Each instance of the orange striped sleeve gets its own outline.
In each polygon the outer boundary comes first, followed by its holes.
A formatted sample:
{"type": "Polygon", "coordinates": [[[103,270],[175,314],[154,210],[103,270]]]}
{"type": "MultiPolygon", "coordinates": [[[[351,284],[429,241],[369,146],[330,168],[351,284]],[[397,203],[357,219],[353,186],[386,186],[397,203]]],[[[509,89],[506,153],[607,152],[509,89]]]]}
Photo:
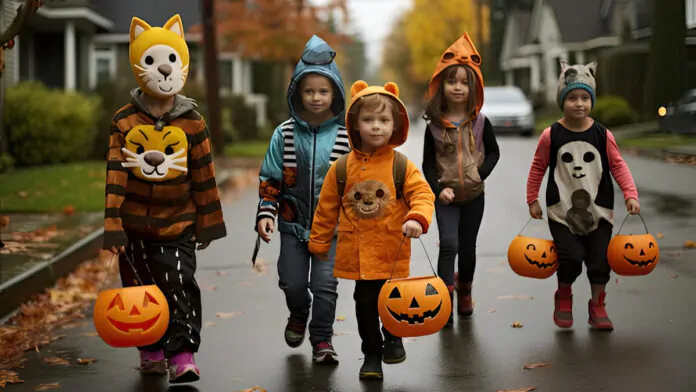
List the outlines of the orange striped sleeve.
{"type": "Polygon", "coordinates": [[[196,141],[191,146],[188,166],[191,176],[193,196],[197,211],[196,224],[196,238],[198,242],[209,242],[226,236],[226,229],[216,182],[210,136],[205,120],[201,117],[199,121],[199,130],[191,139],[196,141]]]}
{"type": "Polygon", "coordinates": [[[116,122],[112,122],[107,163],[107,169],[105,193],[105,217],[103,247],[105,249],[109,249],[114,246],[124,246],[126,243],[126,237],[120,212],[121,206],[125,198],[128,175],[127,169],[123,168],[122,163],[125,159],[121,150],[125,143],[125,139],[124,135],[117,126],[116,122]]]}

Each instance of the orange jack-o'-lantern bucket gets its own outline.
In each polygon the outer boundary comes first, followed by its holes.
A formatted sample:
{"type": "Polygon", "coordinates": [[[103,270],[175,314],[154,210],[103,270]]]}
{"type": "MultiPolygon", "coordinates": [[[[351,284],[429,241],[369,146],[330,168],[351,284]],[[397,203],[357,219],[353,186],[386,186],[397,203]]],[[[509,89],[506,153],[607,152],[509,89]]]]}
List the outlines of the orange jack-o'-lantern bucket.
{"type": "MultiPolygon", "coordinates": [[[[413,337],[429,335],[438,332],[446,325],[452,310],[452,304],[448,289],[443,280],[437,276],[426,250],[426,256],[433,272],[433,276],[424,276],[392,279],[388,279],[381,289],[378,299],[378,311],[384,327],[396,337],[413,337]]],[[[394,266],[395,268],[398,257],[398,250],[394,266]]],[[[425,247],[421,239],[421,244],[425,247]]]]}
{"type": "Polygon", "coordinates": [[[103,341],[113,347],[133,347],[150,345],[159,341],[168,329],[170,313],[167,301],[161,290],[155,285],[143,285],[133,265],[126,257],[136,275],[137,279],[141,285],[137,286],[104,290],[98,296],[95,303],[93,317],[96,330],[103,341]]]}
{"type": "Polygon", "coordinates": [[[524,277],[539,279],[545,279],[553,275],[558,270],[558,255],[554,241],[546,239],[524,236],[521,234],[533,218],[531,218],[516,237],[511,242],[509,246],[507,255],[509,264],[512,270],[517,274],[524,277]]]}
{"type": "Polygon", "coordinates": [[[616,274],[624,276],[640,276],[650,274],[656,267],[660,258],[660,253],[658,244],[656,240],[649,232],[646,223],[642,216],[638,214],[642,221],[645,229],[645,234],[636,234],[622,235],[621,231],[629,215],[627,215],[617,233],[611,240],[608,246],[607,253],[607,259],[611,268],[616,274]]]}

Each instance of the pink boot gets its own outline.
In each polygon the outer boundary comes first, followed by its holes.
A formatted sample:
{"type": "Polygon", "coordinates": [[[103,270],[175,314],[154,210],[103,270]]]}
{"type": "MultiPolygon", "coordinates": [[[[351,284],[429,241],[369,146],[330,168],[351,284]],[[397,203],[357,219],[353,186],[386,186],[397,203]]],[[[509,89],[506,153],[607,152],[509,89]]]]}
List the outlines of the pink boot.
{"type": "Polygon", "coordinates": [[[553,317],[555,324],[560,328],[571,328],[573,325],[573,319],[572,308],[573,304],[572,297],[572,290],[568,287],[559,287],[555,294],[555,307],[553,317]]]}
{"type": "Polygon", "coordinates": [[[167,362],[163,350],[153,352],[141,350],[139,350],[140,356],[140,366],[139,370],[144,374],[157,374],[161,375],[167,373],[167,362]]]}
{"type": "Polygon", "coordinates": [[[588,305],[589,318],[588,322],[591,327],[597,330],[606,331],[611,331],[614,329],[612,321],[610,320],[605,308],[605,301],[606,293],[602,292],[600,295],[598,301],[595,301],[591,299],[589,300],[588,305]]]}
{"type": "Polygon", "coordinates": [[[170,376],[169,383],[186,383],[198,381],[200,377],[200,371],[195,363],[193,354],[188,352],[182,352],[169,359],[170,365],[169,370],[170,376]]]}

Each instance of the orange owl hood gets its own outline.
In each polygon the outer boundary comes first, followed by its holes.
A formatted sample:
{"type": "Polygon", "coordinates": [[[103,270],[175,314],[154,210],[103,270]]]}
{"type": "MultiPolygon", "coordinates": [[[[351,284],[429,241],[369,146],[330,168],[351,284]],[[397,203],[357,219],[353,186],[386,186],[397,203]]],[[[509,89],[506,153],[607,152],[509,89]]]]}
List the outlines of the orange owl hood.
{"type": "MultiPolygon", "coordinates": [[[[388,147],[393,148],[397,147],[405,143],[407,139],[409,130],[409,116],[405,105],[399,98],[399,89],[396,83],[388,82],[383,86],[369,86],[365,81],[357,80],[351,87],[351,100],[346,113],[346,126],[349,137],[349,141],[353,150],[360,150],[355,146],[359,146],[360,135],[356,125],[351,123],[350,118],[351,108],[361,99],[369,95],[376,94],[382,94],[387,96],[397,103],[400,116],[400,125],[395,129],[389,142],[388,147]]],[[[395,124],[399,119],[394,119],[395,124]]]]}
{"type": "Polygon", "coordinates": [[[483,79],[480,67],[481,65],[481,57],[475,46],[467,33],[465,33],[448,48],[443,53],[440,60],[437,64],[433,75],[430,81],[428,91],[428,98],[431,99],[435,94],[442,81],[442,72],[448,67],[452,65],[465,65],[470,67],[474,72],[476,76],[477,95],[476,100],[476,106],[474,112],[474,116],[478,115],[483,104],[484,98],[484,93],[483,89],[484,85],[483,79]]]}

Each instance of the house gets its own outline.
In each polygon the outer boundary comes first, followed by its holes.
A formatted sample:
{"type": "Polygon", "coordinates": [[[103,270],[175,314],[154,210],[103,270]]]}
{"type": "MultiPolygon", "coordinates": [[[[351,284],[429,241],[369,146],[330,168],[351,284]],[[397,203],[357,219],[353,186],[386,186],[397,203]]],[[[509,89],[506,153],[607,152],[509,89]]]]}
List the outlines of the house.
{"type": "MultiPolygon", "coordinates": [[[[536,0],[532,11],[515,10],[511,12],[507,22],[500,59],[500,66],[505,75],[505,84],[510,85],[517,85],[538,103],[555,104],[558,75],[560,71],[560,60],[564,59],[570,63],[585,63],[598,60],[601,51],[621,44],[628,33],[628,39],[644,39],[650,35],[650,0],[583,0],[582,5],[564,0],[536,0]]],[[[687,9],[687,28],[696,28],[696,0],[685,0],[687,9]]],[[[696,36],[687,39],[687,44],[695,44],[696,36]]]]}
{"type": "MultiPolygon", "coordinates": [[[[5,53],[6,70],[3,78],[6,87],[25,80],[38,80],[50,87],[84,91],[91,91],[101,82],[118,79],[136,85],[131,73],[128,53],[130,20],[135,15],[154,26],[160,26],[174,14],[180,13],[186,30],[202,21],[199,1],[183,0],[44,0],[42,5],[16,40],[15,48],[5,53]]],[[[266,123],[266,96],[253,93],[251,60],[245,59],[235,52],[220,52],[219,56],[220,92],[222,96],[233,94],[243,95],[248,103],[256,108],[259,124],[266,123]]],[[[190,70],[188,83],[204,83],[202,35],[198,34],[186,34],[190,52],[190,70]]],[[[3,0],[0,23],[4,28],[11,22],[21,1],[3,0]]]]}

